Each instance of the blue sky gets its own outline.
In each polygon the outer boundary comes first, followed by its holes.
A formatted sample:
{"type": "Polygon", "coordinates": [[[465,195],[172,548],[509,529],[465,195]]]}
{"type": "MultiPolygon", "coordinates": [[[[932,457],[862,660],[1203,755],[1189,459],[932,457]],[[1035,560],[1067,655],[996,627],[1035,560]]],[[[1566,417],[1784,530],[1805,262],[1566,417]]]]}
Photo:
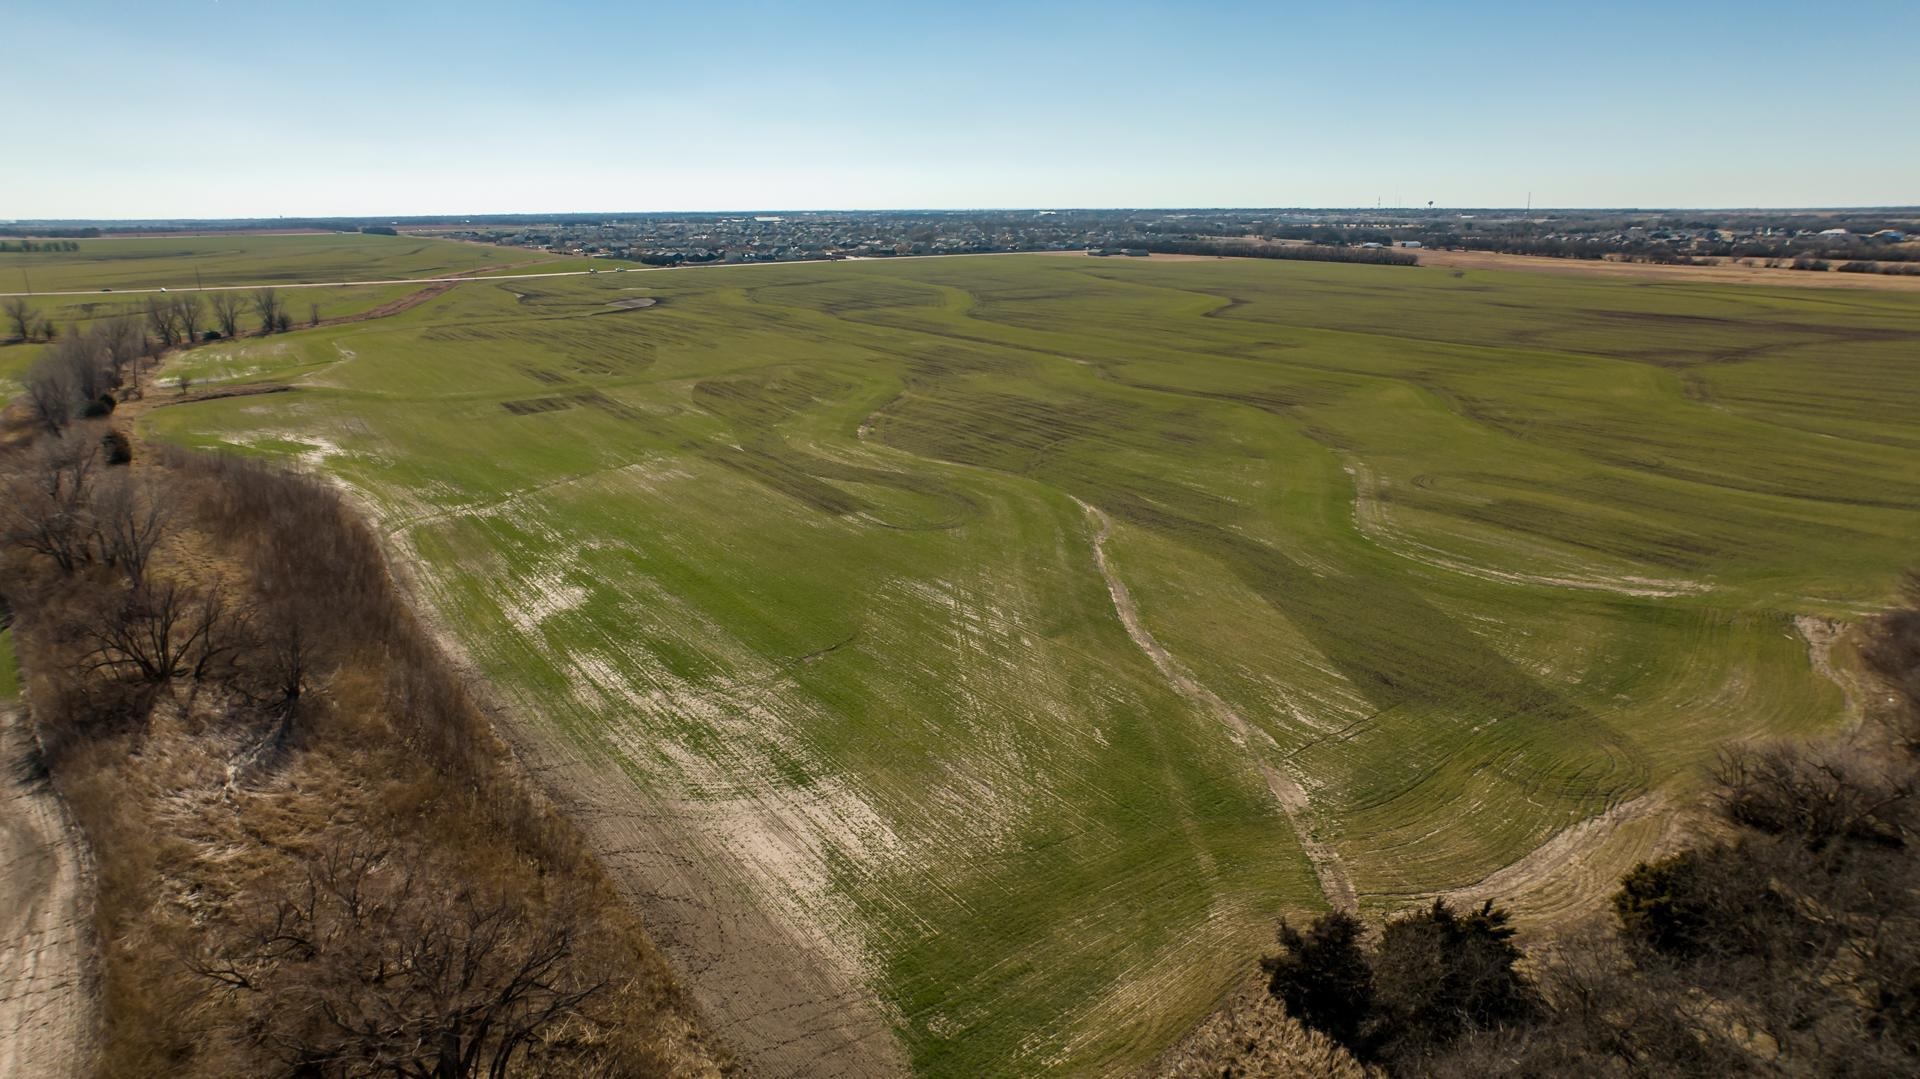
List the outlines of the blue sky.
{"type": "Polygon", "coordinates": [[[1614,3],[1578,11],[1550,0],[1533,3],[752,3],[177,0],[11,0],[0,80],[0,217],[243,216],[683,209],[1406,204],[1580,206],[1783,206],[1920,204],[1920,3],[1614,3]]]}

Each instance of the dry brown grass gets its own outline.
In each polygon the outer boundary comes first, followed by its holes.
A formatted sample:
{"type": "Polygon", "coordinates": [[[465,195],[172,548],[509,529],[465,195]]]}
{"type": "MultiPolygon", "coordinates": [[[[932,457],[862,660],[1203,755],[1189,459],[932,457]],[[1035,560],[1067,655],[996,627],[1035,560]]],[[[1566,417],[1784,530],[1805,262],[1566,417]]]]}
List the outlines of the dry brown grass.
{"type": "MultiPolygon", "coordinates": [[[[516,912],[516,925],[566,924],[574,936],[566,971],[604,986],[522,1058],[516,1074],[717,1075],[733,1071],[728,1055],[713,1043],[648,938],[570,824],[530,790],[507,751],[394,589],[374,535],[324,486],[262,466],[141,446],[135,474],[174,508],[173,527],[154,553],[148,575],[203,586],[217,580],[254,642],[230,678],[195,682],[180,677],[146,691],[86,670],[87,637],[78,624],[124,586],[113,569],[93,563],[63,576],[47,558],[11,548],[0,556],[0,578],[18,613],[16,636],[33,712],[53,748],[52,775],[96,851],[104,1076],[271,1074],[291,1067],[272,1037],[272,1000],[246,1000],[194,968],[242,946],[244,937],[329,850],[372,849],[397,868],[431,867],[439,888],[471,890],[516,912]],[[256,688],[272,683],[263,643],[297,625],[308,656],[303,689],[287,714],[256,688]]],[[[23,466],[25,451],[0,451],[0,473],[23,466]]],[[[98,438],[92,423],[73,436],[98,438]]]]}
{"type": "Polygon", "coordinates": [[[1911,291],[1920,289],[1920,276],[1802,271],[1779,267],[1751,266],[1728,262],[1711,265],[1669,265],[1593,259],[1578,259],[1473,251],[1451,251],[1435,248],[1418,250],[1421,266],[1468,270],[1504,270],[1650,281],[1697,282],[1795,287],[1911,291]]]}
{"type": "Polygon", "coordinates": [[[1264,978],[1253,979],[1229,997],[1199,1025],[1140,1074],[1139,1079],[1365,1079],[1382,1074],[1359,1063],[1331,1038],[1306,1028],[1287,1014],[1283,1005],[1266,990],[1264,978]]]}

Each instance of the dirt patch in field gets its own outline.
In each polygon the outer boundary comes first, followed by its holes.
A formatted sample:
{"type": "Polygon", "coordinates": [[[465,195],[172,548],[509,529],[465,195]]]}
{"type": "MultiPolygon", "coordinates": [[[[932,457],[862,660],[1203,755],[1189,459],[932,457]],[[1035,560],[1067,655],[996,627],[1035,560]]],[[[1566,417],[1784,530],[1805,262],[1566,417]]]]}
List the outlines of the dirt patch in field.
{"type": "Polygon", "coordinates": [[[1846,704],[1849,730],[1857,729],[1867,716],[1867,700],[1874,689],[1856,668],[1850,667],[1843,670],[1834,663],[1834,650],[1848,635],[1852,628],[1848,623],[1807,615],[1794,617],[1795,628],[1807,642],[1810,665],[1815,673],[1836,685],[1841,691],[1846,704]]]}
{"type": "Polygon", "coordinates": [[[1684,831],[1681,818],[1664,793],[1656,792],[1635,798],[1560,830],[1523,857],[1472,884],[1438,894],[1455,903],[1473,906],[1488,899],[1513,909],[1523,924],[1553,925],[1603,907],[1604,899],[1619,887],[1619,877],[1635,861],[1656,857],[1678,843],[1684,831]],[[1638,825],[1650,825],[1664,817],[1666,821],[1648,836],[1635,836],[1638,825]]]}
{"type": "Polygon", "coordinates": [[[1657,282],[1698,282],[1798,287],[1920,291],[1920,275],[1895,275],[1807,271],[1728,264],[1705,266],[1682,266],[1480,252],[1423,249],[1417,252],[1421,266],[1467,270],[1506,270],[1657,282]]]}
{"type": "Polygon", "coordinates": [[[38,754],[16,706],[0,705],[0,1076],[53,1077],[89,1075],[93,1056],[96,1003],[90,984],[92,946],[88,925],[92,888],[87,849],[37,762],[38,754]]]}
{"type": "Polygon", "coordinates": [[[753,898],[743,878],[730,870],[734,856],[714,848],[687,825],[683,808],[661,802],[636,789],[633,779],[610,763],[584,759],[576,747],[507,714],[496,713],[496,728],[508,735],[521,762],[562,811],[586,833],[597,855],[642,916],[652,938],[693,995],[717,1037],[757,1074],[861,1079],[907,1074],[907,1062],[883,1011],[865,986],[847,977],[813,939],[781,921],[753,898]]]}

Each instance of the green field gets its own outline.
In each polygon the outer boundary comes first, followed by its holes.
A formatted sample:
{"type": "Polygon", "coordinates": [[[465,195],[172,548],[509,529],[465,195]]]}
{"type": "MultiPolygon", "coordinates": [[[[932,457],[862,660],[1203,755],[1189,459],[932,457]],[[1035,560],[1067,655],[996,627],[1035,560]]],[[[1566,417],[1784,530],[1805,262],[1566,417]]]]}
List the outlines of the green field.
{"type": "Polygon", "coordinates": [[[1372,910],[1484,878],[1570,825],[1650,792],[1695,784],[1700,763],[1730,737],[1815,732],[1842,719],[1842,694],[1814,670],[1794,615],[1855,619],[1888,598],[1920,535],[1920,308],[1911,295],[1607,281],[1530,274],[1236,261],[1146,262],[1010,256],[735,268],[472,284],[397,317],[189,353],[177,367],[203,377],[294,379],[300,392],[153,411],[152,431],[183,442],[292,456],[337,475],[369,501],[446,623],[517,713],[585,759],[616,762],[636,789],[732,860],[755,902],[816,928],[884,1003],[915,1069],[929,1075],[1103,1073],[1141,1062],[1194,1021],[1269,941],[1273,917],[1325,903],[1295,827],[1309,831],[1372,910]],[[1169,662],[1155,664],[1119,618],[1094,545],[1104,515],[1106,561],[1169,662]],[[1308,804],[1290,821],[1262,769],[1304,790],[1308,804]],[[636,294],[662,301],[641,311],[608,306],[636,294]]]}
{"type": "MultiPolygon", "coordinates": [[[[116,237],[77,240],[77,252],[0,252],[0,293],[33,292],[32,308],[64,332],[102,318],[143,311],[149,296],[136,290],[166,289],[178,291],[235,286],[398,280],[458,274],[547,272],[627,265],[616,261],[571,258],[538,251],[407,236],[327,233],[271,236],[244,235],[116,237]]],[[[308,322],[316,309],[322,320],[357,314],[404,297],[418,288],[410,285],[351,285],[343,287],[290,287],[281,295],[295,323],[308,322]]],[[[46,346],[36,343],[0,346],[0,391],[11,397],[20,376],[46,346]]],[[[11,326],[0,326],[0,341],[11,333],[11,326]]],[[[245,323],[251,330],[254,320],[250,309],[245,323]]]]}
{"type": "Polygon", "coordinates": [[[21,689],[20,676],[10,626],[0,630],[0,704],[10,703],[18,697],[21,689]]]}
{"type": "Polygon", "coordinates": [[[543,252],[407,236],[393,237],[352,233],[311,233],[307,234],[110,237],[77,240],[77,252],[0,252],[0,293],[117,290],[164,287],[178,289],[232,285],[396,279],[464,272],[511,263],[530,263],[549,259],[543,252]]]}

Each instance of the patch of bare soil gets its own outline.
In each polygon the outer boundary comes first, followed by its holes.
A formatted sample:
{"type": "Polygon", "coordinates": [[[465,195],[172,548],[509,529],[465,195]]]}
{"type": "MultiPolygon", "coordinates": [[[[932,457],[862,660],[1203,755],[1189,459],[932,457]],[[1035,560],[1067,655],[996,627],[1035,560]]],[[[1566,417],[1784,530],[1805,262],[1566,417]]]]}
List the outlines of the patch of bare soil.
{"type": "Polygon", "coordinates": [[[27,1079],[85,1075],[92,1071],[96,1002],[90,983],[91,945],[87,925],[92,892],[90,863],[85,845],[54,791],[37,767],[38,754],[16,707],[0,708],[0,875],[0,1077],[27,1079]]]}
{"type": "MultiPolygon", "coordinates": [[[[756,898],[748,875],[729,852],[697,829],[683,810],[644,791],[611,761],[593,759],[520,703],[508,708],[485,695],[479,670],[424,596],[414,562],[389,538],[388,557],[398,583],[447,656],[458,666],[496,732],[508,742],[518,764],[538,790],[579,830],[621,894],[639,913],[654,944],[693,998],[710,1030],[753,1075],[829,1079],[879,1079],[909,1074],[908,1062],[882,1006],[868,986],[848,976],[804,926],[788,925],[756,898]]],[[[370,506],[346,489],[362,513],[377,518],[370,506]]]]}
{"type": "MultiPolygon", "coordinates": [[[[1075,499],[1095,526],[1093,542],[1096,563],[1119,617],[1130,637],[1176,692],[1223,722],[1236,745],[1247,748],[1249,738],[1257,734],[1233,708],[1199,681],[1164,648],[1144,626],[1128,589],[1111,567],[1104,547],[1112,524],[1105,514],[1090,504],[1075,499]]],[[[1324,896],[1335,907],[1353,911],[1357,906],[1357,895],[1335,850],[1314,837],[1307,819],[1308,798],[1296,778],[1262,761],[1257,764],[1273,796],[1284,812],[1314,870],[1324,896]]]]}
{"type": "Polygon", "coordinates": [[[1873,688],[1858,670],[1850,666],[1843,671],[1834,662],[1834,650],[1847,636],[1852,627],[1848,623],[1806,615],[1794,617],[1795,628],[1807,642],[1810,665],[1817,674],[1835,684],[1842,692],[1846,705],[1849,730],[1857,729],[1867,716],[1867,700],[1873,688]]]}
{"type": "Polygon", "coordinates": [[[655,944],[696,1001],[714,1033],[752,1073],[771,1077],[804,1076],[825,1079],[865,1079],[907,1075],[908,1062],[882,1009],[866,986],[850,979],[798,928],[784,924],[745,890],[746,874],[731,871],[733,858],[690,829],[681,813],[636,789],[632,779],[612,766],[582,759],[577,746],[497,714],[496,723],[539,786],[580,830],[618,887],[639,912],[655,944]]]}
{"type": "Polygon", "coordinates": [[[1809,271],[1730,264],[1686,266],[1480,252],[1423,249],[1417,252],[1421,266],[1457,269],[1511,270],[1647,281],[1683,282],[1687,281],[1729,284],[1750,284],[1795,287],[1920,291],[1920,276],[1809,271]]]}
{"type": "Polygon", "coordinates": [[[1685,829],[1665,794],[1656,792],[1635,798],[1560,830],[1523,857],[1472,884],[1439,895],[1458,905],[1476,905],[1488,899],[1509,908],[1521,922],[1530,925],[1551,925],[1602,908],[1606,897],[1619,888],[1619,877],[1632,863],[1657,857],[1678,845],[1685,829]],[[1648,835],[1640,834],[1639,825],[1665,817],[1665,824],[1648,835]]]}

